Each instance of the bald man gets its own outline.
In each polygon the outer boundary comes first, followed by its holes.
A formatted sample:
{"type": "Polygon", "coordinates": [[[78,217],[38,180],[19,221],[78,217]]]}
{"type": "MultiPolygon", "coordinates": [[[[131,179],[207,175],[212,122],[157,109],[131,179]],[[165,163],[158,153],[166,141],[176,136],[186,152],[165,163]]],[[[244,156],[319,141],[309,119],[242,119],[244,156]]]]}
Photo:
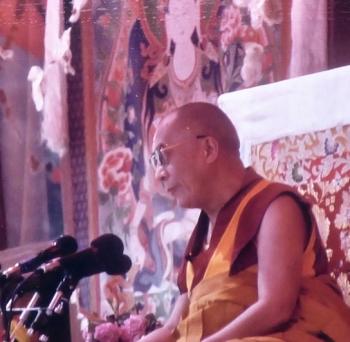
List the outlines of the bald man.
{"type": "Polygon", "coordinates": [[[206,103],[190,103],[174,111],[162,119],[156,127],[150,161],[154,170],[156,180],[160,182],[163,190],[183,208],[201,208],[201,213],[188,244],[183,264],[178,277],[180,293],[171,316],[164,326],[143,338],[142,342],[153,341],[209,342],[230,341],[348,341],[350,334],[350,311],[342,301],[339,290],[327,273],[327,262],[309,206],[303,199],[288,186],[269,182],[261,178],[250,168],[244,168],[239,156],[239,141],[235,128],[225,114],[216,106],[206,103]]]}

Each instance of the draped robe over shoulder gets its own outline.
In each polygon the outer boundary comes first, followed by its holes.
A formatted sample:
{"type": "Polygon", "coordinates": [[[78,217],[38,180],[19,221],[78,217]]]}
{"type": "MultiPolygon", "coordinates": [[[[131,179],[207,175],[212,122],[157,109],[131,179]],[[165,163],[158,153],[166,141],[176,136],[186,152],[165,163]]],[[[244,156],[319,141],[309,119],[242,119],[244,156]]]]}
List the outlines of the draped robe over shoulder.
{"type": "Polygon", "coordinates": [[[195,342],[216,332],[233,320],[258,299],[257,278],[258,262],[257,258],[256,239],[263,216],[271,202],[279,196],[287,194],[295,198],[303,211],[308,225],[308,241],[304,250],[303,263],[302,283],[298,300],[292,318],[282,326],[276,326],[272,333],[268,335],[229,340],[234,341],[297,342],[330,341],[343,342],[350,341],[350,310],[342,300],[341,293],[334,281],[328,274],[326,255],[319,236],[316,225],[308,204],[288,186],[276,183],[271,183],[259,177],[252,169],[248,169],[245,185],[222,209],[217,218],[208,250],[202,248],[207,233],[209,220],[206,214],[202,212],[188,244],[184,261],[179,273],[178,282],[180,292],[189,294],[190,304],[173,336],[177,342],[195,342]]]}

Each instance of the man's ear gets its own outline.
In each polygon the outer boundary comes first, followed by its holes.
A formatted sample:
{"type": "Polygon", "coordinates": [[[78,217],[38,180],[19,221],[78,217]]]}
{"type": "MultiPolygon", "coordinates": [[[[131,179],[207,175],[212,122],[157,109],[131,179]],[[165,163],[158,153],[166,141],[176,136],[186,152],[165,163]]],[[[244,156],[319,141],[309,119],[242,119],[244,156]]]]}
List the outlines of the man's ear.
{"type": "Polygon", "coordinates": [[[203,152],[207,163],[211,163],[215,161],[217,159],[219,151],[219,145],[217,139],[211,136],[208,136],[203,139],[203,152]]]}

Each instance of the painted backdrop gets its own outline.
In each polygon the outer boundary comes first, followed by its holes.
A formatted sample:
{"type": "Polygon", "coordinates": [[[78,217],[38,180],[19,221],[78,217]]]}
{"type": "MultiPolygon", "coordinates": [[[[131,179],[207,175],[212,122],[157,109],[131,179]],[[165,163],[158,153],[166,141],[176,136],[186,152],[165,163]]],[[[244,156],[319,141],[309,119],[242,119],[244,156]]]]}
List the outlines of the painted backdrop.
{"type": "Polygon", "coordinates": [[[174,206],[171,200],[156,193],[157,189],[148,164],[149,149],[153,131],[152,123],[157,116],[164,115],[173,108],[191,101],[202,101],[215,103],[219,94],[274,81],[285,77],[284,57],[287,53],[282,47],[282,37],[285,31],[283,16],[289,14],[279,1],[190,1],[186,0],[120,1],[95,2],[93,15],[95,42],[98,139],[99,220],[101,233],[112,232],[123,238],[127,253],[132,257],[133,265],[127,279],[119,277],[105,279],[103,287],[103,313],[123,313],[135,305],[146,312],[153,312],[162,317],[167,315],[176,296],[176,276],[186,241],[194,225],[198,212],[180,210],[174,206]]]}

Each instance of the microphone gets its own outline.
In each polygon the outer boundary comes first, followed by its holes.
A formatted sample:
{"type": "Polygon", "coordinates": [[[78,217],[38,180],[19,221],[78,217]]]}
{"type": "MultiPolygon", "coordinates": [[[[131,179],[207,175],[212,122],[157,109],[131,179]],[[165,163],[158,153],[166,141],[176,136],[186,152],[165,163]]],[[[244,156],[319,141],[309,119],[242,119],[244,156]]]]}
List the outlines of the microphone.
{"type": "Polygon", "coordinates": [[[65,274],[50,302],[45,311],[40,311],[30,325],[28,331],[30,337],[36,332],[41,332],[45,334],[41,336],[45,340],[46,327],[48,326],[49,318],[55,314],[59,315],[62,314],[71,294],[75,288],[80,279],[88,276],[102,272],[112,275],[119,275],[127,273],[131,267],[131,261],[129,257],[123,254],[124,247],[120,238],[113,234],[104,234],[91,242],[91,247],[71,255],[53,260],[49,263],[42,266],[35,272],[42,272],[44,273],[56,271],[62,272],[65,274]]]}
{"type": "Polygon", "coordinates": [[[91,247],[76,253],[70,255],[55,259],[48,263],[41,266],[37,271],[44,273],[59,269],[62,270],[77,280],[99,273],[104,272],[110,275],[119,275],[127,273],[131,267],[131,261],[129,257],[123,254],[124,247],[120,238],[113,234],[105,234],[92,241],[90,245],[91,247]]]}
{"type": "Polygon", "coordinates": [[[120,238],[113,234],[105,234],[92,241],[90,245],[91,247],[73,254],[52,260],[52,261],[41,266],[28,277],[19,283],[16,289],[16,293],[17,297],[21,296],[28,291],[38,291],[43,293],[52,291],[62,279],[66,275],[68,275],[77,282],[82,278],[102,272],[112,275],[116,275],[125,274],[131,267],[131,261],[129,257],[123,254],[124,247],[120,238]]]}
{"type": "Polygon", "coordinates": [[[71,236],[67,235],[63,235],[56,240],[52,242],[51,246],[43,251],[39,252],[37,256],[28,260],[17,263],[0,274],[0,284],[1,284],[8,279],[13,277],[17,277],[24,273],[32,272],[39,266],[44,263],[56,257],[61,256],[67,255],[73,253],[77,250],[78,246],[76,240],[71,236]]]}

